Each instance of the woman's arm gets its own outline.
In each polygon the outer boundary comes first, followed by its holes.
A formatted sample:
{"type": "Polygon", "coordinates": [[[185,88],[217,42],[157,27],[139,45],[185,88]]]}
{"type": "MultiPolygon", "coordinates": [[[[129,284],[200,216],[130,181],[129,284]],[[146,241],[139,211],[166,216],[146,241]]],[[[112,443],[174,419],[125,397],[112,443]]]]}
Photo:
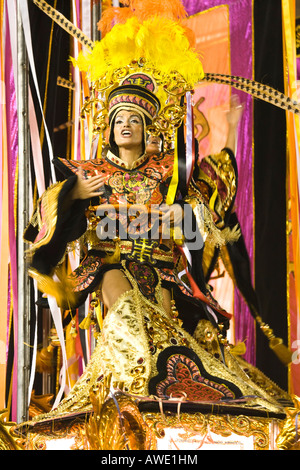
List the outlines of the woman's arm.
{"type": "Polygon", "coordinates": [[[243,112],[243,105],[241,104],[237,95],[232,95],[230,103],[230,108],[227,114],[228,130],[228,134],[226,143],[225,147],[228,148],[235,154],[236,150],[236,141],[237,129],[241,116],[243,112]]]}
{"type": "Polygon", "coordinates": [[[57,183],[45,191],[38,202],[36,210],[24,234],[24,239],[32,244],[29,251],[32,255],[32,265],[35,269],[44,274],[49,274],[60,260],[64,253],[68,242],[75,240],[83,234],[87,227],[85,212],[88,200],[99,195],[99,190],[104,183],[103,176],[95,176],[88,179],[84,179],[81,169],[77,174],[72,176],[65,181],[57,183]]]}

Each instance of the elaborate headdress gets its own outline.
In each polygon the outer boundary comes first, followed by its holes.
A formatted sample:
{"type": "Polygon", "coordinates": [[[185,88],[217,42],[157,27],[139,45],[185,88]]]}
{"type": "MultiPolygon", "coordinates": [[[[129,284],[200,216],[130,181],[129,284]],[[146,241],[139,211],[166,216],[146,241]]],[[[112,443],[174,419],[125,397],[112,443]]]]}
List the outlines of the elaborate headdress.
{"type": "Polygon", "coordinates": [[[120,107],[131,109],[143,112],[150,121],[157,115],[160,109],[160,102],[154,94],[155,88],[150,76],[140,73],[138,74],[133,74],[129,76],[123,81],[122,85],[113,90],[108,97],[108,110],[109,122],[111,122],[120,107]]]}
{"type": "Polygon", "coordinates": [[[147,127],[151,124],[153,119],[158,115],[160,108],[160,102],[154,93],[156,90],[156,85],[149,75],[146,75],[142,73],[137,73],[126,77],[119,86],[109,93],[107,100],[108,115],[110,128],[109,137],[109,146],[116,151],[113,133],[114,124],[114,120],[119,110],[136,111],[140,116],[143,123],[144,134],[143,151],[145,150],[147,135],[147,127]]]}
{"type": "MultiPolygon", "coordinates": [[[[168,56],[168,59],[175,59],[180,74],[183,68],[183,78],[187,74],[191,73],[190,78],[191,82],[199,73],[199,68],[201,65],[197,59],[194,63],[195,55],[193,52],[193,32],[185,27],[181,22],[187,16],[182,3],[178,0],[127,0],[121,0],[120,3],[127,6],[123,8],[108,8],[104,13],[102,18],[99,22],[99,28],[103,36],[115,25],[120,24],[125,24],[127,20],[133,17],[138,18],[141,23],[151,18],[157,18],[157,14],[173,21],[178,21],[183,28],[185,37],[189,41],[190,47],[190,57],[186,54],[181,67],[180,60],[176,60],[176,54],[172,55],[175,48],[173,42],[174,37],[168,37],[167,24],[166,25],[166,36],[161,44],[164,42],[164,47],[158,49],[162,53],[161,58],[161,65],[163,65],[164,57],[168,56]],[[197,62],[197,66],[193,69],[197,62]]],[[[202,73],[201,81],[222,84],[230,86],[249,94],[256,98],[267,102],[273,105],[296,114],[300,115],[300,106],[298,101],[292,99],[281,92],[265,84],[238,76],[213,73],[202,73]]],[[[44,0],[33,0],[34,3],[60,26],[77,39],[83,46],[93,50],[96,44],[92,41],[77,27],[64,16],[44,0]]],[[[77,63],[82,70],[89,71],[89,60],[84,60],[84,56],[81,55],[77,63]]],[[[116,62],[107,63],[103,61],[104,67],[113,68],[116,62]]],[[[154,26],[148,37],[152,40],[151,33],[157,33],[154,26]]],[[[91,80],[95,79],[99,69],[93,74],[91,74],[91,80]]],[[[147,50],[151,51],[151,45],[149,41],[147,50]]],[[[118,60],[118,54],[115,59],[118,60]]],[[[183,42],[182,46],[184,50],[183,42]]]]}
{"type": "Polygon", "coordinates": [[[182,20],[187,16],[180,0],[167,1],[147,0],[123,0],[124,8],[110,8],[105,11],[99,25],[103,37],[101,41],[95,42],[92,50],[80,54],[77,60],[72,61],[82,72],[86,72],[92,84],[91,96],[84,105],[83,112],[92,112],[93,116],[95,133],[104,131],[117,108],[126,101],[129,106],[138,106],[151,121],[147,129],[151,134],[163,134],[166,145],[170,146],[175,137],[176,130],[180,127],[185,115],[185,107],[182,98],[188,91],[192,91],[194,87],[204,76],[202,65],[196,52],[193,47],[193,34],[184,25],[182,20]]]}

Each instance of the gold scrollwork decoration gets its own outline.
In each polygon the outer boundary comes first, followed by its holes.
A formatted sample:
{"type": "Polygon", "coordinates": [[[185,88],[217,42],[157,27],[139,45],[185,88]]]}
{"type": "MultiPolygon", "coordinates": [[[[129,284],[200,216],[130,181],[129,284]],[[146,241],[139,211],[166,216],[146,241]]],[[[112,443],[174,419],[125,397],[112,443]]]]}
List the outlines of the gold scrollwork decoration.
{"type": "Polygon", "coordinates": [[[135,402],[129,395],[125,394],[120,390],[115,391],[113,396],[109,396],[111,380],[111,375],[108,375],[100,385],[98,390],[91,393],[91,398],[94,412],[86,425],[85,433],[87,442],[86,447],[92,450],[150,450],[155,448],[156,441],[153,432],[146,424],[135,402]]]}
{"type": "Polygon", "coordinates": [[[14,432],[14,428],[16,427],[16,423],[10,422],[5,421],[5,415],[7,414],[7,410],[5,409],[0,411],[0,451],[5,450],[24,450],[20,442],[19,438],[14,432]]]}
{"type": "Polygon", "coordinates": [[[287,417],[282,428],[280,433],[277,437],[276,441],[277,447],[281,450],[288,450],[299,449],[300,445],[300,437],[298,433],[297,424],[298,418],[300,414],[300,397],[292,396],[293,404],[294,402],[294,407],[290,407],[286,408],[287,417]]]}
{"type": "Polygon", "coordinates": [[[234,434],[249,437],[253,436],[254,440],[254,450],[268,450],[270,445],[269,430],[270,420],[266,418],[256,418],[244,416],[216,415],[205,415],[201,413],[195,413],[193,414],[185,413],[166,415],[146,413],[144,416],[145,421],[154,431],[158,439],[165,437],[165,428],[181,428],[183,432],[180,438],[187,439],[197,435],[202,438],[203,443],[205,438],[210,432],[223,437],[228,437],[234,434]]]}
{"type": "Polygon", "coordinates": [[[104,76],[93,83],[91,91],[91,96],[87,97],[82,109],[81,114],[82,118],[88,113],[95,114],[92,116],[93,122],[93,134],[103,133],[108,126],[107,111],[107,105],[106,101],[108,96],[111,91],[122,83],[122,80],[133,73],[142,71],[146,74],[150,74],[160,89],[160,94],[165,97],[160,101],[165,103],[160,112],[154,119],[152,125],[147,127],[147,132],[154,135],[164,134],[164,139],[166,143],[165,150],[169,149],[174,136],[174,132],[181,124],[186,112],[185,106],[179,101],[188,91],[192,92],[192,88],[181,75],[176,71],[164,74],[155,69],[145,65],[145,59],[141,58],[138,61],[132,61],[129,65],[114,70],[112,74],[104,76]],[[104,100],[98,110],[96,105],[99,101],[99,96],[104,100]]]}
{"type": "Polygon", "coordinates": [[[268,449],[270,444],[269,435],[269,421],[264,419],[252,418],[243,415],[235,416],[227,415],[226,417],[222,417],[222,419],[218,416],[210,416],[209,425],[210,423],[210,430],[216,434],[224,436],[227,436],[234,432],[239,435],[248,437],[253,436],[254,438],[254,445],[256,449],[268,449]]]}

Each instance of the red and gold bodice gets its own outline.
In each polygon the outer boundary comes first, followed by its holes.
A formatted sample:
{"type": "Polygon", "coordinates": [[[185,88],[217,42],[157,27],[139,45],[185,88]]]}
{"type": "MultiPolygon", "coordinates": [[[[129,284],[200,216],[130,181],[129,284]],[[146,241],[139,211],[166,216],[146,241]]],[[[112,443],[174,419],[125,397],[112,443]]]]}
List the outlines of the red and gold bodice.
{"type": "Polygon", "coordinates": [[[156,204],[161,204],[165,202],[168,190],[169,183],[173,173],[173,162],[174,158],[172,154],[150,155],[152,156],[143,155],[130,166],[109,151],[106,158],[82,161],[59,159],[62,164],[74,173],[80,168],[83,172],[84,177],[88,178],[97,175],[105,175],[105,189],[100,196],[99,204],[111,204],[115,205],[126,200],[127,204],[149,205],[156,204]]]}

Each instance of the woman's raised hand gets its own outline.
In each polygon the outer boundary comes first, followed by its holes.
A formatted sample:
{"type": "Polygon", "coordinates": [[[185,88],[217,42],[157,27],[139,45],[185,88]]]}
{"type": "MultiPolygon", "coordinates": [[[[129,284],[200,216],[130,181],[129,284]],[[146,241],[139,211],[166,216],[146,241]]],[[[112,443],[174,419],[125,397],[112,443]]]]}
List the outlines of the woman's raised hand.
{"type": "Polygon", "coordinates": [[[230,108],[226,115],[228,124],[228,132],[227,139],[225,147],[230,148],[234,154],[236,150],[236,134],[239,122],[241,118],[244,108],[245,107],[241,104],[237,95],[232,95],[230,102],[230,108]]]}
{"type": "Polygon", "coordinates": [[[240,101],[238,95],[232,95],[230,101],[230,108],[226,115],[227,119],[229,125],[235,127],[237,126],[241,118],[242,114],[244,110],[244,106],[240,101]]]}

